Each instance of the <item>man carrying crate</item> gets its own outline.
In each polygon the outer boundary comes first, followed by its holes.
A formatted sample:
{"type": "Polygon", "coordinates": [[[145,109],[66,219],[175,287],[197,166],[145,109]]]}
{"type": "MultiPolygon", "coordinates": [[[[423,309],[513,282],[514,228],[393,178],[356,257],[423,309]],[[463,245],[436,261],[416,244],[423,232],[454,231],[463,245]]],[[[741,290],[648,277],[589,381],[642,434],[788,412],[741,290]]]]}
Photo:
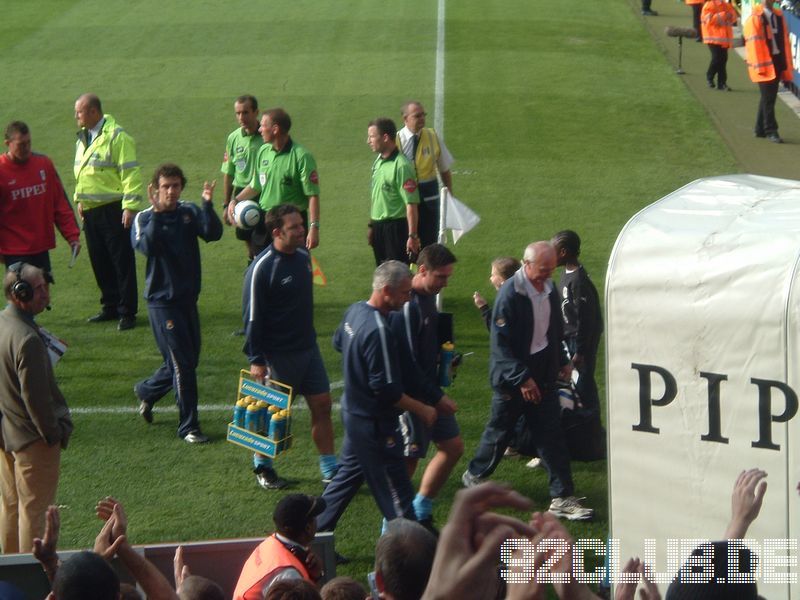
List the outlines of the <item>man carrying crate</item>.
{"type": "MultiPolygon", "coordinates": [[[[334,448],[334,437],[331,416],[331,401],[329,381],[317,343],[313,320],[312,267],[306,245],[305,231],[299,208],[284,203],[269,210],[265,218],[265,226],[272,235],[273,242],[259,254],[246,272],[243,293],[243,315],[245,330],[244,351],[250,363],[250,373],[257,381],[270,377],[292,387],[294,392],[304,395],[310,410],[312,422],[312,438],[320,453],[319,462],[324,484],[331,480],[338,468],[334,448]]],[[[266,489],[281,489],[288,483],[277,476],[271,458],[258,453],[254,455],[254,470],[259,485],[266,489]]]]}

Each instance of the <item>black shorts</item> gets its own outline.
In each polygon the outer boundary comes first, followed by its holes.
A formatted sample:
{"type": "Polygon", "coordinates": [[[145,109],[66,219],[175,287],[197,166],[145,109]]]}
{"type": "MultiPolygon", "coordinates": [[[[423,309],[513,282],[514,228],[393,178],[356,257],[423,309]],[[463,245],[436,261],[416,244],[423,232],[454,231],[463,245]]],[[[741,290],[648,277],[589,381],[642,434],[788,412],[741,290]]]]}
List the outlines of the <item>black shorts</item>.
{"type": "Polygon", "coordinates": [[[410,262],[406,249],[408,237],[408,224],[405,218],[399,219],[391,219],[376,221],[372,221],[372,243],[376,266],[387,260],[398,260],[407,264],[410,262]]]}

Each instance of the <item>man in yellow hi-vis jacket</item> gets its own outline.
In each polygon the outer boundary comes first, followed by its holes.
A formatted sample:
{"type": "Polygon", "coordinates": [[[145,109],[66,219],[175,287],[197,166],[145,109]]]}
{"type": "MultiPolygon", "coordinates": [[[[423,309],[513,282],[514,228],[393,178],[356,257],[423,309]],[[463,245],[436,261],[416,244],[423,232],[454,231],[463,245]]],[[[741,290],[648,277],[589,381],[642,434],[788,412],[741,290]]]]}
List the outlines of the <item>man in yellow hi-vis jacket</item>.
{"type": "Polygon", "coordinates": [[[405,126],[397,133],[396,144],[414,166],[416,170],[420,196],[418,226],[421,248],[438,241],[439,223],[439,186],[437,172],[443,185],[452,191],[452,178],[450,168],[454,160],[444,143],[434,129],[425,127],[426,112],[419,102],[411,101],[404,104],[401,110],[405,126]]]}
{"type": "Polygon", "coordinates": [[[75,118],[81,129],[78,133],[74,169],[76,184],[74,199],[83,223],[89,255],[96,280],[101,292],[102,311],[88,319],[89,323],[119,319],[118,330],[132,329],[136,323],[135,317],[138,307],[138,296],[134,255],[128,232],[136,212],[144,208],[140,170],[134,140],[118,125],[113,117],[103,113],[100,100],[95,94],[82,94],[75,103],[75,118]]]}

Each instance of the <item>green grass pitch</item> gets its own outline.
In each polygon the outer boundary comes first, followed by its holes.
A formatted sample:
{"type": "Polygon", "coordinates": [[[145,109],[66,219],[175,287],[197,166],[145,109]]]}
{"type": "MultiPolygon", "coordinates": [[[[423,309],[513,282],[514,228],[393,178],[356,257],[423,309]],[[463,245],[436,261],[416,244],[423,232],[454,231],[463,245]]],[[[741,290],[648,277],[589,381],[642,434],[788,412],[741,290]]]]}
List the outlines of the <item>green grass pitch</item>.
{"type": "MultiPolygon", "coordinates": [[[[402,101],[420,98],[433,121],[436,36],[436,2],[416,0],[388,4],[365,0],[268,2],[43,0],[7,3],[0,28],[0,80],[4,81],[0,123],[19,118],[31,125],[34,149],[52,156],[70,193],[73,187],[74,99],[91,90],[136,140],[146,179],[162,160],[182,164],[190,180],[184,197],[198,201],[203,179],[218,178],[225,136],[234,128],[233,97],[254,93],[263,107],[284,106],[294,120],[293,137],[316,155],[322,186],[321,246],[315,253],[330,283],[315,290],[317,331],[332,382],[341,380],[341,366],[329,340],[347,305],[368,295],[373,262],[366,240],[370,154],[365,142],[367,121],[382,114],[398,119],[402,101]]],[[[453,248],[459,260],[443,303],[455,316],[458,349],[470,353],[450,394],[458,401],[467,454],[435,507],[436,520],[444,523],[458,480],[488,415],[487,334],[470,297],[474,289],[493,299],[488,279],[490,261],[498,255],[520,255],[525,245],[567,227],[577,230],[584,239],[583,260],[601,291],[607,260],[618,231],[638,209],[695,178],[737,171],[736,164],[706,116],[654,46],[628,0],[570,3],[448,1],[445,26],[444,138],[455,157],[454,193],[483,217],[480,225],[453,248]]],[[[148,426],[135,414],[75,414],[75,434],[64,456],[58,499],[63,508],[62,548],[90,547],[99,525],[92,516],[95,500],[109,493],[123,501],[130,516],[132,541],[139,543],[263,535],[272,528],[271,511],[281,494],[257,488],[246,451],[223,441],[230,410],[201,412],[202,427],[215,443],[192,448],[175,437],[177,415],[157,410],[173,403],[168,396],[157,405],[154,425],[148,426]]],[[[68,254],[62,239],[54,255],[53,311],[42,315],[39,322],[68,341],[70,349],[56,371],[59,382],[72,408],[135,407],[132,384],[151,373],[160,361],[142,306],[137,329],[120,335],[112,325],[87,325],[84,320],[98,308],[98,295],[85,250],[74,269],[67,270],[68,254]]],[[[201,404],[233,404],[238,369],[246,365],[239,338],[230,335],[240,324],[240,285],[245,264],[243,248],[227,228],[222,241],[203,247],[204,287],[200,301],[204,343],[199,372],[201,404]]],[[[366,489],[354,501],[337,530],[337,549],[355,560],[339,572],[365,580],[381,521],[366,489]]],[[[576,537],[605,538],[608,518],[605,462],[573,464],[577,490],[598,513],[595,522],[568,526],[576,537]]],[[[276,465],[298,483],[296,489],[318,494],[322,490],[305,412],[295,423],[296,448],[276,465]]],[[[496,474],[546,509],[547,489],[544,473],[524,469],[522,461],[503,461],[496,474]]],[[[337,443],[341,441],[341,425],[336,414],[337,443]]],[[[603,384],[602,358],[597,379],[603,384]]]]}

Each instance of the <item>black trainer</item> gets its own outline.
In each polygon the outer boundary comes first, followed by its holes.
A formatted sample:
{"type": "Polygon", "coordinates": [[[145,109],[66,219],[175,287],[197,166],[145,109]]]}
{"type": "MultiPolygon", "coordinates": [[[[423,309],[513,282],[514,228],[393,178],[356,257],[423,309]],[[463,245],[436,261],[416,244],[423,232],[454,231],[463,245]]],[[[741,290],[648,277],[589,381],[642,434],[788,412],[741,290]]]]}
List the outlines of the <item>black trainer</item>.
{"type": "Polygon", "coordinates": [[[117,310],[105,307],[100,311],[100,312],[88,318],[87,317],[87,322],[93,323],[110,321],[118,318],[119,316],[117,310]]]}
{"type": "Polygon", "coordinates": [[[285,480],[281,479],[273,468],[264,466],[257,466],[254,470],[258,484],[263,488],[269,490],[284,489],[289,483],[285,480]]]}
{"type": "Polygon", "coordinates": [[[136,317],[133,315],[124,315],[119,318],[118,328],[119,331],[123,331],[133,329],[136,325],[136,317]]]}

